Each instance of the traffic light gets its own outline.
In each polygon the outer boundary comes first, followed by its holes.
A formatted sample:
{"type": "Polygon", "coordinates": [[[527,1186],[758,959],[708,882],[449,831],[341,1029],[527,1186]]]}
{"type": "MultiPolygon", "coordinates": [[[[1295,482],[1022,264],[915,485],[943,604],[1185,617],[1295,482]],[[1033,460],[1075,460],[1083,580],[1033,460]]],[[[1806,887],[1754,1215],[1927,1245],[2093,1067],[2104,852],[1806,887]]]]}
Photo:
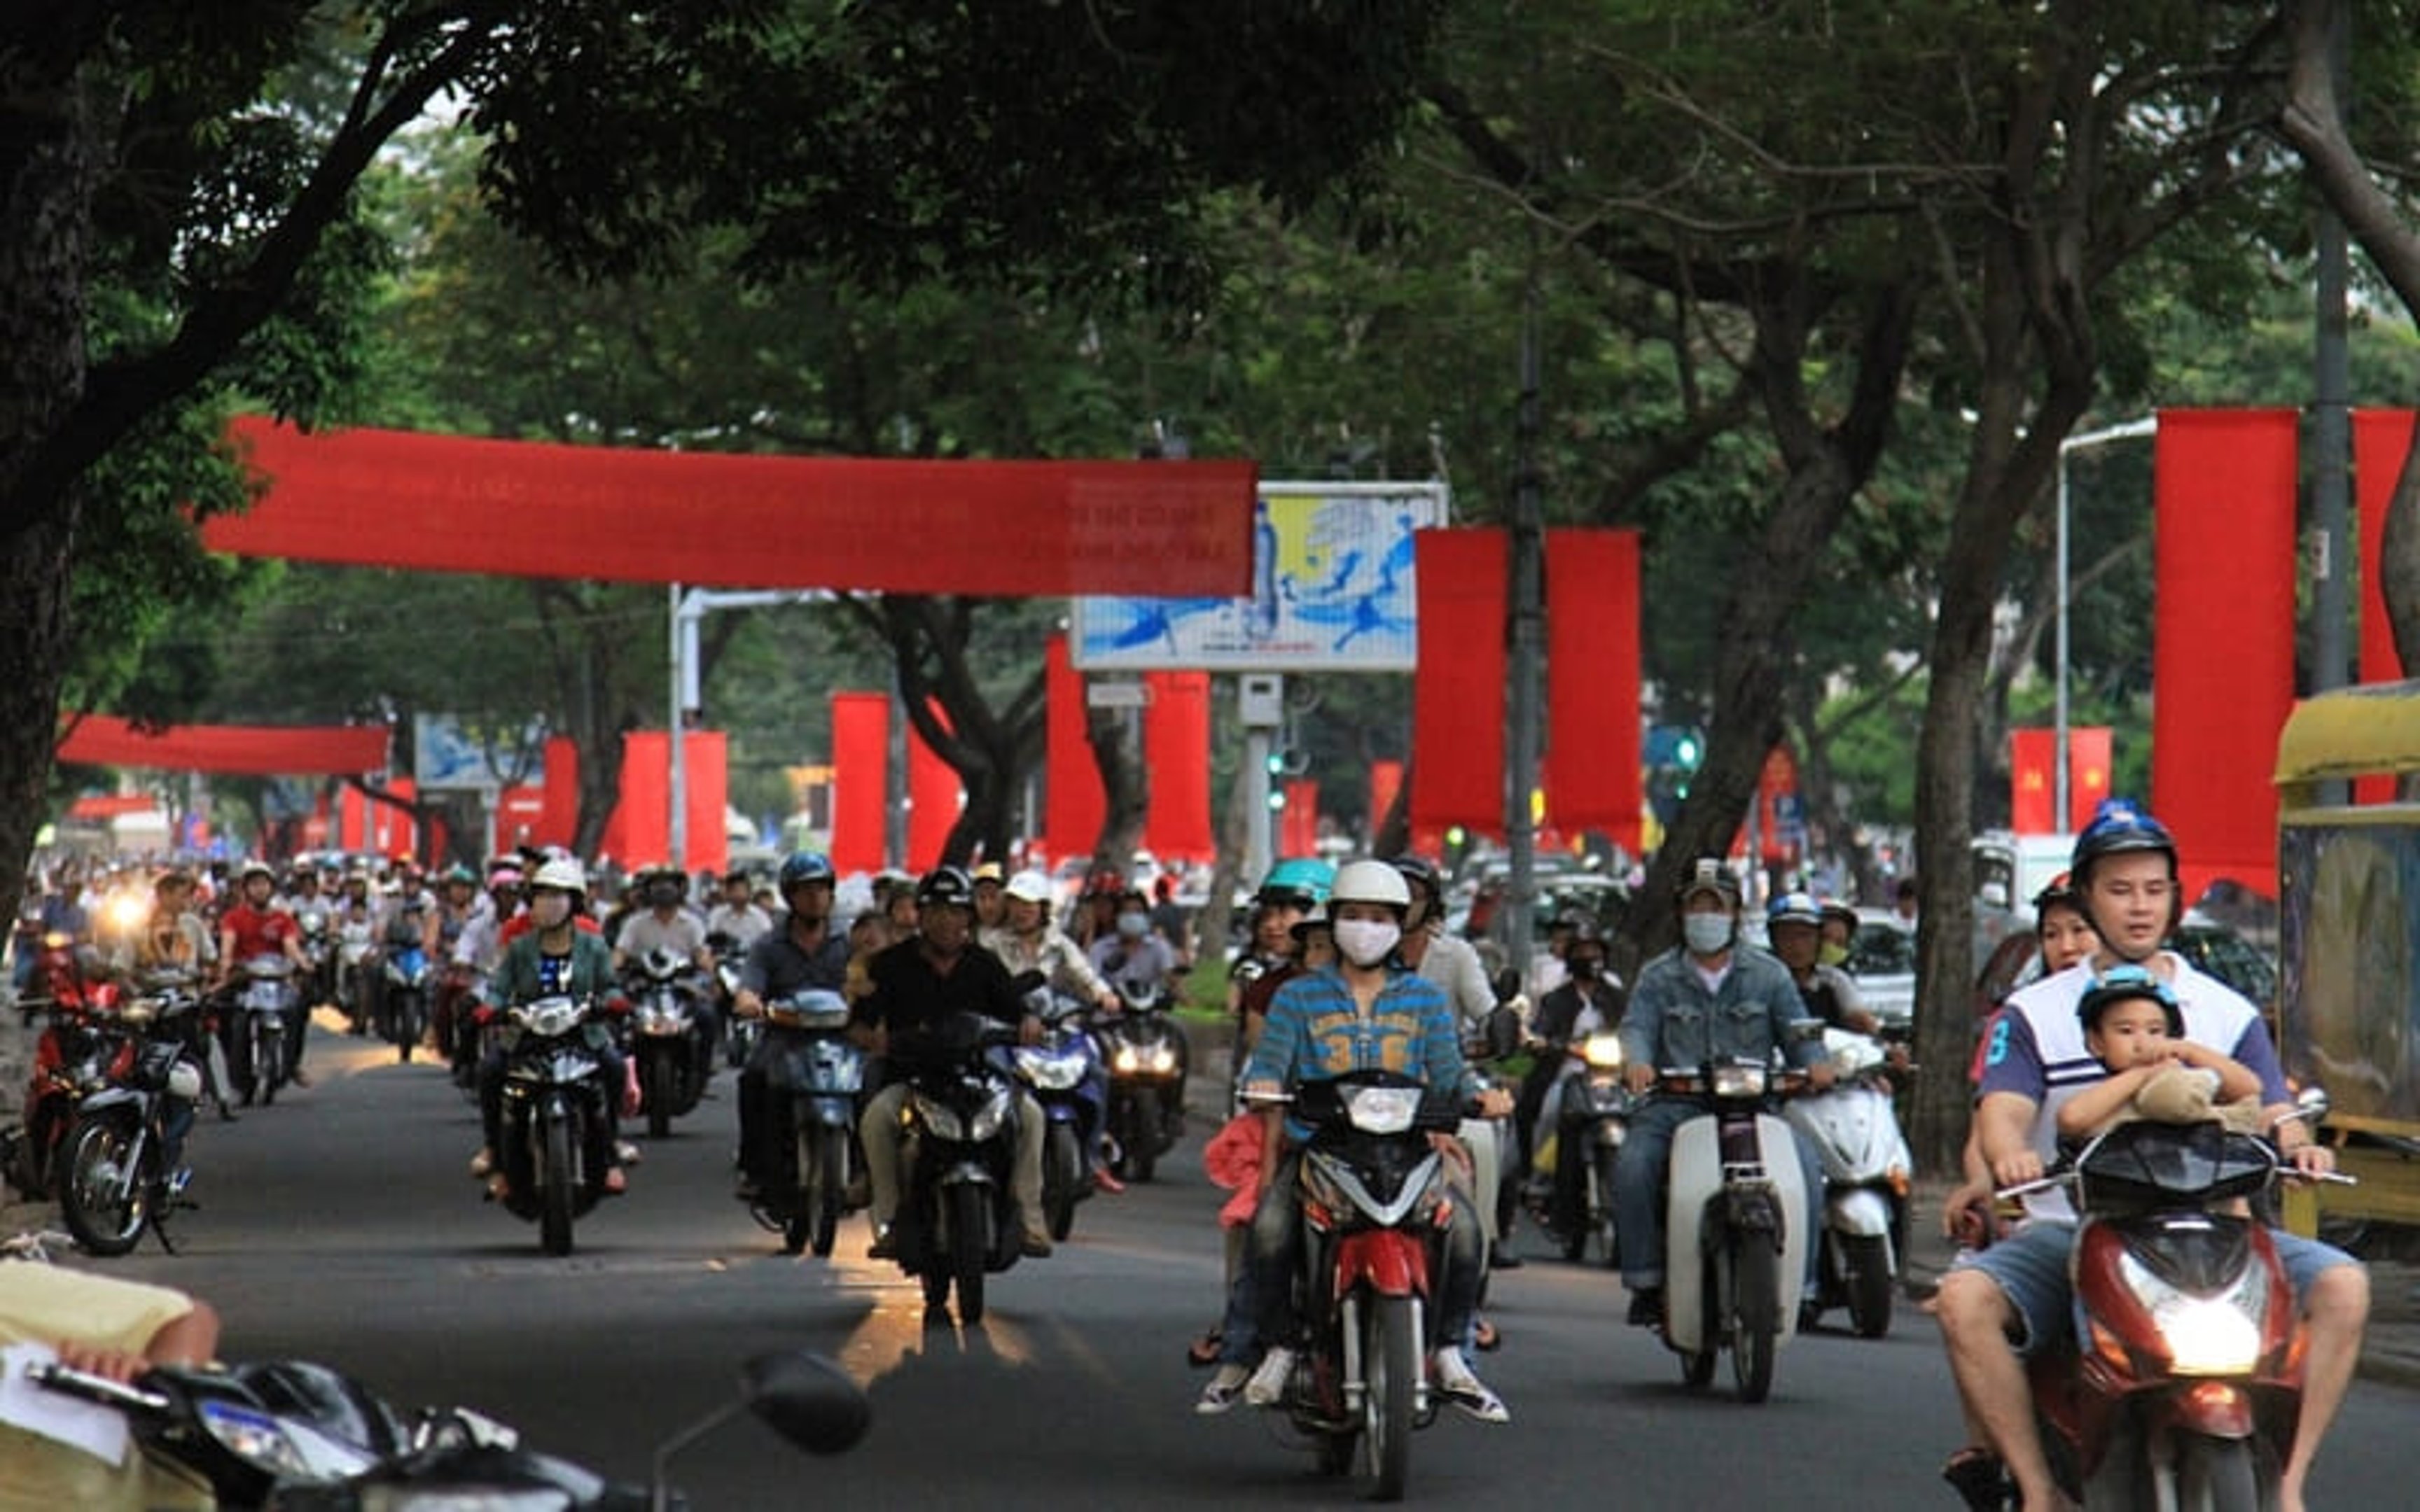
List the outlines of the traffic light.
{"type": "Polygon", "coordinates": [[[1274,812],[1282,810],[1286,807],[1287,801],[1285,791],[1281,786],[1271,790],[1267,795],[1266,803],[1269,810],[1274,812]]]}

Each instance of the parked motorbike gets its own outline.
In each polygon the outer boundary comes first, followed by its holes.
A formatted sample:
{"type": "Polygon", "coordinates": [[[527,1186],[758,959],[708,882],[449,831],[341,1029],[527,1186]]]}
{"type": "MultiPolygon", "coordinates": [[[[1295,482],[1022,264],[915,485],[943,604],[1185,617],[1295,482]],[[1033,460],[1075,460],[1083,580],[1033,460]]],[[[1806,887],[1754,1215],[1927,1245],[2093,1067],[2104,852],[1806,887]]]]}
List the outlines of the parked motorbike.
{"type": "Polygon", "coordinates": [[[1821,1157],[1824,1179],[1824,1219],[1818,1259],[1818,1287],[1800,1310],[1800,1327],[1811,1326],[1823,1312],[1845,1306],[1859,1337],[1879,1338],[1889,1331],[1901,1257],[1907,1243],[1912,1156],[1896,1117],[1892,1085],[1885,1072],[1885,1051],[1874,1038],[1832,1028],[1823,1035],[1837,1075],[1831,1089],[1792,1099],[1783,1108],[1784,1119],[1808,1139],[1821,1157]]]}
{"type": "Polygon", "coordinates": [[[1428,1381],[1426,1361],[1437,1329],[1433,1305],[1443,1290],[1445,1166],[1428,1135],[1455,1131],[1461,1119],[1454,1097],[1399,1073],[1366,1070],[1298,1088],[1292,1118],[1312,1129],[1301,1167],[1302,1263],[1297,1283],[1307,1335],[1282,1405],[1295,1427],[1311,1443],[1323,1473],[1355,1473],[1364,1491],[1378,1500],[1400,1500],[1408,1478],[1410,1433],[1433,1422],[1439,1403],[1428,1381]]]}
{"type": "Polygon", "coordinates": [[[1555,1155],[1553,1170],[1544,1182],[1539,1215],[1543,1227],[1556,1236],[1565,1260],[1583,1261],[1593,1242],[1605,1266],[1619,1265],[1614,1200],[1614,1170],[1637,1101],[1622,1080],[1622,1049],[1615,1030],[1597,1030],[1570,1045],[1553,1134],[1555,1155]]]}
{"type": "MultiPolygon", "coordinates": [[[[746,1407],[799,1448],[819,1455],[843,1453],[863,1436],[871,1412],[862,1391],[831,1362],[801,1352],[783,1351],[752,1358],[741,1367],[740,1398],[673,1435],[655,1450],[650,1485],[611,1482],[580,1465],[523,1447],[515,1429],[466,1408],[426,1410],[407,1416],[353,1377],[308,1361],[280,1361],[209,1367],[156,1367],[127,1384],[53,1363],[34,1364],[25,1377],[39,1391],[11,1396],[49,1396],[52,1427],[61,1407],[122,1420],[142,1453],[208,1488],[214,1504],[228,1507],[275,1506],[281,1512],[350,1512],[439,1506],[523,1507],[625,1512],[678,1504],[665,1476],[671,1458],[746,1407]]],[[[0,1421],[24,1422],[34,1404],[22,1412],[0,1406],[0,1421]]]]}
{"type": "Polygon", "coordinates": [[[8,1182],[29,1199],[50,1198],[54,1177],[82,1100],[108,1084],[109,1071],[129,1034],[113,1011],[54,1000],[45,1011],[49,1019],[37,1041],[34,1060],[21,1108],[22,1122],[5,1133],[8,1154],[5,1168],[8,1182]]]}
{"type": "Polygon", "coordinates": [[[290,1077],[287,1048],[289,1017],[301,1011],[292,961],[283,955],[265,953],[242,962],[239,969],[240,986],[221,1023],[231,1085],[244,1104],[270,1103],[290,1077]]]}
{"type": "Polygon", "coordinates": [[[575,1219],[592,1210],[604,1194],[603,1179],[612,1163],[610,1103],[622,1089],[609,1085],[602,1050],[610,1043],[610,1031],[589,1002],[566,995],[549,995],[503,1011],[501,1035],[505,1052],[503,1119],[496,1168],[505,1177],[504,1207],[519,1218],[539,1222],[542,1249],[551,1256],[569,1255],[573,1247],[575,1219]]]}
{"type": "Polygon", "coordinates": [[[1088,1029],[1083,1004],[1037,986],[1025,993],[1027,1007],[1044,1023],[1043,1039],[1035,1044],[1016,1046],[1012,1055],[1013,1069],[1041,1107],[1046,1125],[1042,1158],[1044,1221],[1053,1241],[1064,1241],[1071,1232],[1075,1207],[1091,1196],[1094,1189],[1089,1153],[1108,1114],[1100,1053],[1088,1029]]]}
{"type": "Polygon", "coordinates": [[[1184,1089],[1189,1067],[1189,1042],[1171,1012],[1166,991],[1121,987],[1121,1015],[1095,1030],[1109,1073],[1108,1129],[1114,1172],[1125,1180],[1151,1181],[1157,1160],[1181,1138],[1184,1121],[1184,1089]]]}
{"type": "Polygon", "coordinates": [[[789,1151],[788,1180],[775,1182],[752,1209],[761,1224],[783,1233],[785,1251],[794,1254],[810,1247],[818,1257],[830,1257],[858,1165],[855,1137],[859,1096],[863,1084],[863,1056],[845,1033],[851,1011],[841,994],[813,989],[766,1005],[765,1022],[779,1033],[766,1069],[769,1113],[777,1119],[777,1147],[789,1151]]]}
{"type": "MultiPolygon", "coordinates": [[[[2080,1218],[2072,1257],[2079,1335],[2094,1343],[2088,1359],[2075,1346],[2042,1352],[2027,1366],[2044,1444],[2064,1491],[2088,1510],[2170,1506],[2184,1512],[2248,1512],[2273,1504],[2299,1412],[2305,1346],[2293,1289],[2266,1227],[2244,1211],[2244,1201],[2267,1195],[2288,1169],[2271,1139],[2229,1131],[2214,1120],[2178,1124],[2141,1119],[2111,1127],[2045,1178],[2002,1194],[2010,1197],[2057,1185],[2071,1186],[2080,1218]]],[[[2306,1093],[2309,1117],[2324,1110],[2324,1101],[2306,1093]]]]}
{"type": "Polygon", "coordinates": [[[390,948],[381,964],[382,990],[380,995],[381,1036],[396,1049],[398,1062],[408,1062],[427,1033],[433,975],[427,952],[417,943],[390,948]]]}
{"type": "Polygon", "coordinates": [[[203,1088],[203,1073],[193,1054],[197,999],[180,987],[132,997],[119,1011],[130,1034],[118,1044],[104,1085],[81,1099],[57,1172],[62,1219],[81,1248],[99,1256],[118,1256],[132,1250],[147,1227],[171,1254],[175,1250],[164,1227],[170,1211],[182,1205],[190,1173],[181,1163],[182,1144],[203,1088]]]}
{"type": "Polygon", "coordinates": [[[939,1027],[936,1055],[923,1060],[910,1079],[901,1152],[906,1183],[892,1233],[902,1271],[921,1277],[928,1309],[943,1308],[954,1285],[959,1321],[970,1327],[983,1319],[986,1275],[1012,1268],[1020,1256],[1024,1223],[1013,1194],[1017,1083],[985,1053],[1014,1041],[1016,1032],[975,1013],[961,1013],[939,1027]]]}
{"type": "Polygon", "coordinates": [[[628,986],[632,997],[631,1043],[650,1138],[666,1137],[673,1119],[692,1111],[702,1096],[711,1070],[701,995],[705,987],[693,964],[674,951],[658,948],[630,964],[628,986]]]}
{"type": "Polygon", "coordinates": [[[1659,1095],[1697,1099],[1707,1110],[1676,1129],[1670,1150],[1667,1204],[1664,1341],[1682,1356],[1685,1382],[1699,1389],[1711,1382],[1718,1351],[1729,1351],[1741,1401],[1760,1404],[1769,1396],[1777,1350],[1794,1335],[1807,1252],[1805,1181],[1790,1123],[1764,1109],[1770,1096],[1805,1088],[1804,1072],[1777,1071],[1761,1061],[1713,1063],[1699,1071],[1659,1071],[1659,1095]]]}

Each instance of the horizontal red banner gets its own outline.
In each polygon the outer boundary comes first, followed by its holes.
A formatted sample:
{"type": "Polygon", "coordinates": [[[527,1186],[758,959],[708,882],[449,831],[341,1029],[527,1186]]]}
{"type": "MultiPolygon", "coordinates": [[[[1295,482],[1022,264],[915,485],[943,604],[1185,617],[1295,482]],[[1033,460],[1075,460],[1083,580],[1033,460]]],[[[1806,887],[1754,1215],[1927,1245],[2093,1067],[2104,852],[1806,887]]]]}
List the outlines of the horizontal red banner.
{"type": "Polygon", "coordinates": [[[54,752],[59,763],[178,771],[265,775],[354,775],[384,769],[389,764],[390,732],[385,726],[277,727],[217,725],[167,726],[155,733],[142,731],[116,716],[90,714],[66,717],[66,733],[54,752]]]}
{"type": "Polygon", "coordinates": [[[1249,594],[1256,466],[1249,461],[946,461],[719,455],[499,440],[365,429],[311,434],[250,416],[235,422],[234,434],[270,490],[249,512],[209,519],[202,534],[209,548],[243,555],[425,570],[686,584],[1011,595],[1113,594],[1236,597],[1249,594]]]}

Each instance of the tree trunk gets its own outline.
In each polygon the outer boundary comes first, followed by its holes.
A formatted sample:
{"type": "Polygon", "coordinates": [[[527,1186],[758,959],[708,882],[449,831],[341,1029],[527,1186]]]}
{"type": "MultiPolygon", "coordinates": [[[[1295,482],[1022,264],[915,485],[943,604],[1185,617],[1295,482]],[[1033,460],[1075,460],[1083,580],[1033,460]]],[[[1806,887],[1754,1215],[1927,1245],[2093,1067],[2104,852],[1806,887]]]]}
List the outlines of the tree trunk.
{"type": "Polygon", "coordinates": [[[14,918],[38,828],[46,810],[57,724],[59,689],[70,649],[69,609],[70,512],[52,516],[0,538],[0,644],[8,647],[11,674],[0,680],[0,917],[14,918]]]}
{"type": "Polygon", "coordinates": [[[1106,795],[1103,823],[1091,863],[1095,875],[1107,872],[1124,877],[1131,870],[1133,855],[1143,840],[1149,802],[1149,777],[1141,752],[1139,713],[1128,710],[1094,708],[1087,710],[1087,733],[1106,795]]]}

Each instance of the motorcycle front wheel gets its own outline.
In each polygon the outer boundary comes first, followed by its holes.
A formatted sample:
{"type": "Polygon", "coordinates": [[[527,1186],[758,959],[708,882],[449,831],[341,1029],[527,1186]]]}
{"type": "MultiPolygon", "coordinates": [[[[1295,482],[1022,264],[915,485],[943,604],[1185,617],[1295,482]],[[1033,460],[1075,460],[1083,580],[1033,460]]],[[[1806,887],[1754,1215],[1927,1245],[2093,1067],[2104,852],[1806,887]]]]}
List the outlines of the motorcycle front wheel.
{"type": "Polygon", "coordinates": [[[964,1326],[980,1324],[984,1313],[986,1247],[985,1239],[986,1193],[982,1186],[970,1182],[950,1188],[948,1222],[951,1266],[958,1296],[958,1320],[964,1326]]]}
{"type": "MultiPolygon", "coordinates": [[[[260,1103],[265,1106],[272,1103],[277,1091],[286,1079],[284,1063],[285,1029],[281,1017],[264,1012],[251,1014],[251,1062],[254,1083],[260,1103]]],[[[245,1102],[253,1100],[248,1090],[245,1102]]]]}
{"type": "Polygon", "coordinates": [[[1779,1325],[1778,1259],[1769,1243],[1759,1235],[1746,1235],[1734,1255],[1730,1347],[1733,1376],[1743,1403],[1763,1403],[1771,1389],[1779,1325]]]}
{"type": "Polygon", "coordinates": [[[1614,1202],[1616,1165],[1619,1151],[1617,1148],[1606,1147],[1598,1151],[1594,1163],[1595,1183],[1595,1205],[1592,1216],[1593,1226],[1601,1241],[1604,1265],[1617,1270],[1620,1265],[1614,1202]]]}
{"type": "Polygon", "coordinates": [[[644,1083],[644,1093],[649,1138],[656,1139],[667,1138],[677,1103],[679,1069],[671,1049],[658,1048],[649,1059],[644,1083]]]}
{"type": "Polygon", "coordinates": [[[1053,1123],[1049,1129],[1044,1158],[1046,1223],[1052,1241],[1064,1242],[1071,1232],[1079,1184],[1088,1179],[1073,1127],[1065,1123],[1053,1123]]]}
{"type": "Polygon", "coordinates": [[[559,1257],[570,1254],[573,1248],[574,1169],[572,1163],[570,1127],[563,1118],[546,1119],[537,1174],[541,1201],[541,1242],[544,1254],[559,1257]]]}
{"type": "Polygon", "coordinates": [[[1407,1295],[1373,1298],[1365,1304],[1362,1357],[1365,1381],[1359,1477],[1366,1494],[1375,1501],[1400,1501],[1404,1494],[1419,1366],[1416,1347],[1415,1300],[1407,1295]]]}
{"type": "Polygon", "coordinates": [[[2179,1443],[2177,1504],[2181,1512],[2258,1512],[2264,1504],[2252,1446],[2247,1441],[2188,1435],[2179,1443]]]}
{"type": "Polygon", "coordinates": [[[399,1062],[408,1063],[424,1032],[423,998],[417,988],[396,994],[396,1004],[392,1017],[393,1041],[399,1062]]]}
{"type": "Polygon", "coordinates": [[[132,1251],[150,1217],[157,1151],[150,1141],[143,1139],[140,1123],[121,1113],[81,1120],[70,1134],[59,1183],[63,1221],[79,1246],[88,1253],[104,1257],[121,1256],[132,1251]]]}
{"type": "Polygon", "coordinates": [[[1851,1235],[1841,1239],[1841,1254],[1849,1310],[1855,1334],[1863,1338],[1878,1338],[1886,1335],[1892,1322],[1894,1280],[1888,1257],[1888,1241],[1882,1235],[1851,1235]]]}

